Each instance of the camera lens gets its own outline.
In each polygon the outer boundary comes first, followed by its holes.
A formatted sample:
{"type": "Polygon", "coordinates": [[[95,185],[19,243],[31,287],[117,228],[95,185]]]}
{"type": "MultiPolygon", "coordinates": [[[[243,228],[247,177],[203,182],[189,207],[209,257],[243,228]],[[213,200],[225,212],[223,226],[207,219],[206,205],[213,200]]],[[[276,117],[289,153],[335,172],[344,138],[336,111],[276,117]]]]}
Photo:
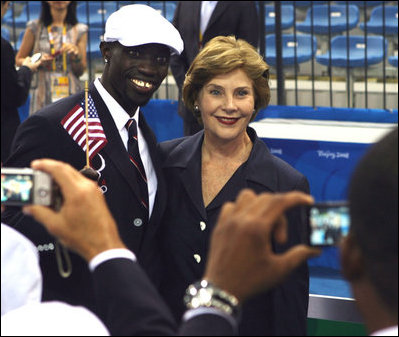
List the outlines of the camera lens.
{"type": "Polygon", "coordinates": [[[49,192],[45,189],[39,189],[39,190],[38,192],[40,197],[42,198],[47,197],[48,193],[49,192]]]}

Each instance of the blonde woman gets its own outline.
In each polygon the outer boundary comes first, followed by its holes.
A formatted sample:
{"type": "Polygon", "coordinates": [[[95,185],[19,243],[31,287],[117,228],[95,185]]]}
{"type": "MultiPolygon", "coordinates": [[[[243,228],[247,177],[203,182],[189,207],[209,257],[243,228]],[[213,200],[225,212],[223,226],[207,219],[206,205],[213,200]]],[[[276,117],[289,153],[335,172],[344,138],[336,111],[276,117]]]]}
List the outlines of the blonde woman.
{"type": "MultiPolygon", "coordinates": [[[[195,135],[162,143],[160,147],[169,195],[164,222],[163,249],[165,272],[161,292],[179,321],[185,309],[182,299],[187,286],[200,278],[204,271],[211,234],[222,206],[225,202],[235,200],[242,189],[249,188],[257,192],[282,192],[298,190],[310,193],[307,178],[288,164],[271,154],[266,145],[249,125],[254,119],[258,111],[268,105],[270,96],[268,65],[251,45],[244,41],[231,36],[223,37],[219,36],[211,40],[196,57],[187,73],[183,88],[184,103],[192,111],[204,128],[195,135]]],[[[304,264],[279,287],[255,297],[243,305],[239,330],[240,335],[306,335],[306,325],[308,298],[308,266],[304,264]]],[[[306,225],[302,222],[298,208],[288,212],[288,238],[285,245],[273,245],[275,252],[281,252],[306,239],[306,225]]]]}

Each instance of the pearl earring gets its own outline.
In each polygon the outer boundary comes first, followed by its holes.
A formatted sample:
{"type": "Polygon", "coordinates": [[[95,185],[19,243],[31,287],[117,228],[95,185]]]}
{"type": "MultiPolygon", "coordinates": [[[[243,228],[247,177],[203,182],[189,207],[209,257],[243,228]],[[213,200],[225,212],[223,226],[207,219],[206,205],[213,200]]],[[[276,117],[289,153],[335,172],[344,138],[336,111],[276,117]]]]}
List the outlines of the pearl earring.
{"type": "Polygon", "coordinates": [[[197,112],[199,112],[199,106],[197,105],[194,106],[194,111],[197,112]]]}
{"type": "Polygon", "coordinates": [[[105,63],[108,63],[108,59],[104,58],[106,59],[104,59],[105,63]]]}

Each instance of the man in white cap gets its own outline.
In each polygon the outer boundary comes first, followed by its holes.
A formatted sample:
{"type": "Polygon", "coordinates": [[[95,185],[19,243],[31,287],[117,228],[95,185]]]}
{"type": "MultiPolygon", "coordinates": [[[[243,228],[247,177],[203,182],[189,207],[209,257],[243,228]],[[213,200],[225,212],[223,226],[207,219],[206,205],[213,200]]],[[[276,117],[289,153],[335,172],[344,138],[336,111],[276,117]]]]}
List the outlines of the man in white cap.
{"type": "MultiPolygon", "coordinates": [[[[183,43],[177,30],[160,14],[150,7],[138,4],[125,6],[111,15],[106,23],[104,40],[100,45],[105,64],[103,74],[90,85],[87,94],[82,92],[51,104],[26,120],[18,129],[9,160],[2,164],[6,167],[28,167],[32,160],[39,158],[53,158],[69,163],[78,170],[89,165],[97,172],[99,186],[104,194],[109,208],[118,225],[118,230],[125,245],[136,254],[138,261],[156,286],[159,280],[161,271],[159,246],[158,242],[160,222],[166,203],[165,185],[156,153],[156,139],[139,108],[148,102],[168,73],[170,53],[182,53],[183,43]],[[131,133],[137,125],[137,135],[131,133]]],[[[27,236],[39,249],[44,284],[43,291],[43,300],[60,300],[76,305],[83,305],[96,312],[90,273],[85,262],[77,255],[64,249],[57,240],[46,232],[41,225],[22,213],[20,208],[10,207],[2,215],[2,220],[27,236]]]]}

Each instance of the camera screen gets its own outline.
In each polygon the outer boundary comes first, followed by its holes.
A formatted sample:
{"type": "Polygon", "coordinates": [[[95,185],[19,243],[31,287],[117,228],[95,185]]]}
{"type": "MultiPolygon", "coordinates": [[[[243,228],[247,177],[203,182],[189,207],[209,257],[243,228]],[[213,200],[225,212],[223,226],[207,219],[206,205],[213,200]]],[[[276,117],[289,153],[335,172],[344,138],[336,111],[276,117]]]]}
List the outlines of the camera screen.
{"type": "Polygon", "coordinates": [[[333,206],[319,206],[315,205],[310,208],[310,216],[309,220],[310,224],[310,244],[314,246],[333,246],[338,244],[341,238],[347,235],[349,231],[350,222],[349,209],[347,205],[333,206]]]}
{"type": "Polygon", "coordinates": [[[1,202],[6,204],[13,205],[23,205],[32,203],[33,177],[32,175],[28,174],[5,174],[1,173],[1,202]]]}

